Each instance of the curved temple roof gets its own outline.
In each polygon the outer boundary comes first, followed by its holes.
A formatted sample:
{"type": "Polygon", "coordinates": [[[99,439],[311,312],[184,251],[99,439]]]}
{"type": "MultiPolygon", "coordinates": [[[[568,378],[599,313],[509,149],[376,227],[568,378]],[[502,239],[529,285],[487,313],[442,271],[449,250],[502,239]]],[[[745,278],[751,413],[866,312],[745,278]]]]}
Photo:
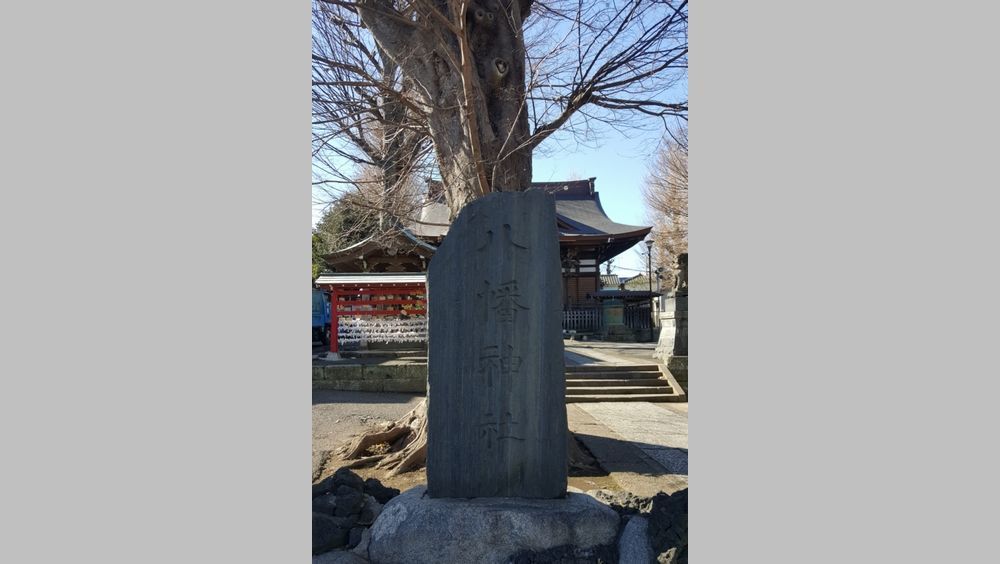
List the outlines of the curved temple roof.
{"type": "MultiPolygon", "coordinates": [[[[531,188],[548,191],[555,196],[557,220],[561,243],[608,244],[614,252],[611,256],[622,252],[648,234],[652,227],[630,225],[618,223],[609,218],[601,205],[599,196],[594,188],[594,179],[560,182],[532,183],[531,188]]],[[[434,240],[440,239],[447,233],[450,213],[447,205],[438,200],[432,200],[422,209],[420,221],[409,226],[410,232],[419,237],[434,240]]]]}

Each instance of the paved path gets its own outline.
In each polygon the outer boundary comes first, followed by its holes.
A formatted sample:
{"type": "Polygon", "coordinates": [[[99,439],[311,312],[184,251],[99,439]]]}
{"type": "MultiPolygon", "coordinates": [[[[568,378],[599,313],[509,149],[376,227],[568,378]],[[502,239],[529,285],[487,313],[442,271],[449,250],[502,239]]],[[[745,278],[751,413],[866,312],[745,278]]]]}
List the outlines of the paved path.
{"type": "Polygon", "coordinates": [[[564,347],[567,363],[578,364],[598,363],[615,364],[656,364],[661,362],[651,356],[657,343],[616,343],[596,341],[580,341],[564,340],[564,347]]]}
{"type": "Polygon", "coordinates": [[[623,438],[633,444],[662,466],[666,473],[686,476],[688,471],[687,466],[688,434],[687,415],[646,402],[603,402],[579,404],[579,407],[623,438]]]}
{"type": "Polygon", "coordinates": [[[678,446],[686,443],[686,439],[678,436],[682,429],[686,429],[686,412],[678,407],[685,404],[654,404],[645,402],[577,403],[567,405],[567,413],[570,430],[582,442],[619,487],[641,497],[650,497],[661,491],[671,493],[688,487],[686,448],[678,446]],[[663,435],[670,436],[668,440],[662,439],[663,435]]]}

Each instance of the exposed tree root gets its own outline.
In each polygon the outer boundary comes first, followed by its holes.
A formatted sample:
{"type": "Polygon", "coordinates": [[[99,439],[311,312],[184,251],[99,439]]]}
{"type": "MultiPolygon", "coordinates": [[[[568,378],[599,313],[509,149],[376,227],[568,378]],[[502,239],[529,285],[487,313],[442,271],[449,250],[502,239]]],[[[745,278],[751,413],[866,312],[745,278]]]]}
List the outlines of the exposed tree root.
{"type": "Polygon", "coordinates": [[[377,431],[360,435],[349,444],[336,451],[343,459],[352,461],[347,468],[359,468],[374,464],[376,468],[388,469],[391,476],[423,467],[426,463],[426,455],[427,435],[426,424],[427,403],[425,399],[412,410],[399,419],[386,425],[377,431]],[[373,455],[370,451],[378,445],[390,445],[383,453],[373,455]]]}
{"type": "MultiPolygon", "coordinates": [[[[345,460],[352,461],[344,467],[351,468],[360,468],[370,466],[388,470],[388,475],[395,475],[419,469],[426,465],[427,447],[427,403],[426,398],[412,410],[398,420],[388,423],[378,430],[358,436],[345,446],[338,449],[337,454],[345,460]],[[380,445],[389,445],[386,447],[376,448],[380,445]]],[[[571,432],[567,432],[567,458],[568,468],[572,471],[592,471],[599,467],[594,459],[580,448],[571,432]]]]}
{"type": "Polygon", "coordinates": [[[343,466],[343,468],[353,469],[360,468],[368,466],[385,458],[387,455],[383,454],[381,455],[376,455],[365,457],[360,458],[343,466]]]}
{"type": "Polygon", "coordinates": [[[396,422],[388,424],[384,431],[363,434],[358,437],[342,452],[345,459],[353,459],[361,457],[365,455],[369,448],[375,445],[386,443],[392,443],[410,432],[408,428],[401,426],[396,426],[396,422]]]}

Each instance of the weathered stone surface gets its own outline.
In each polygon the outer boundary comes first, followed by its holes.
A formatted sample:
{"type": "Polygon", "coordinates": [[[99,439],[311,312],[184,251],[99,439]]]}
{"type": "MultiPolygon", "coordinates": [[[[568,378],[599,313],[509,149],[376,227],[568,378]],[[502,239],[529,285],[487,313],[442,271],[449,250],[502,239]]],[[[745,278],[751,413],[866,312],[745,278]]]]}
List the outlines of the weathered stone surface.
{"type": "Polygon", "coordinates": [[[344,527],[345,523],[343,519],[332,517],[319,513],[314,512],[312,519],[312,530],[313,554],[318,554],[343,546],[348,541],[349,529],[344,527]]]}
{"type": "Polygon", "coordinates": [[[358,490],[342,485],[337,488],[336,493],[336,498],[335,515],[339,517],[345,517],[351,515],[356,515],[360,513],[363,501],[363,494],[358,490]]]}
{"type": "Polygon", "coordinates": [[[687,564],[688,528],[688,490],[684,489],[669,495],[663,493],[659,494],[652,499],[649,515],[649,535],[653,550],[657,555],[657,561],[663,564],[687,564]]]}
{"type": "Polygon", "coordinates": [[[366,527],[361,527],[357,526],[350,529],[346,546],[349,549],[356,547],[360,542],[366,527]]]}
{"type": "Polygon", "coordinates": [[[586,493],[615,510],[622,516],[648,512],[651,506],[651,498],[644,498],[627,491],[616,491],[600,489],[598,490],[589,490],[586,493]]]}
{"type": "Polygon", "coordinates": [[[648,520],[643,517],[636,516],[629,519],[619,539],[618,547],[619,557],[618,564],[653,564],[656,560],[648,535],[648,520]]]}
{"type": "Polygon", "coordinates": [[[559,498],[565,494],[567,486],[565,389],[560,305],[561,285],[554,198],[542,191],[492,193],[467,205],[453,223],[429,268],[428,442],[427,465],[428,490],[433,497],[496,497],[559,498]]]}
{"type": "Polygon", "coordinates": [[[358,524],[366,526],[370,526],[375,520],[381,512],[383,505],[370,495],[364,494],[364,503],[363,503],[358,520],[358,524]]]}
{"type": "Polygon", "coordinates": [[[461,499],[428,497],[424,487],[416,487],[394,498],[387,504],[371,529],[372,533],[368,549],[369,558],[376,564],[411,563],[472,562],[486,564],[507,562],[516,555],[528,552],[541,553],[554,548],[572,547],[572,552],[581,555],[598,553],[602,547],[613,549],[618,531],[619,517],[613,510],[587,495],[570,493],[565,499],[542,500],[538,499],[491,498],[461,499]]]}
{"type": "Polygon", "coordinates": [[[363,378],[363,369],[362,365],[356,364],[343,365],[317,366],[313,366],[313,380],[359,380],[363,378]]]}
{"type": "MultiPolygon", "coordinates": [[[[426,385],[427,371],[427,365],[422,363],[417,363],[394,361],[388,361],[383,363],[363,366],[363,375],[365,379],[379,379],[418,380],[426,385]]],[[[424,391],[422,386],[420,391],[424,391]]]]}
{"type": "Polygon", "coordinates": [[[376,365],[347,365],[343,364],[313,367],[313,389],[324,389],[349,391],[426,393],[427,375],[427,365],[422,363],[403,362],[387,362],[376,365]]]}
{"type": "Polygon", "coordinates": [[[333,485],[336,487],[343,486],[360,491],[364,488],[365,483],[362,478],[348,468],[340,468],[332,475],[333,485]]]}
{"type": "Polygon", "coordinates": [[[368,560],[354,553],[340,550],[336,550],[313,557],[313,564],[367,564],[368,560]]]}
{"type": "Polygon", "coordinates": [[[365,493],[370,495],[377,501],[382,504],[384,504],[394,497],[400,494],[400,490],[384,486],[381,482],[374,478],[369,478],[364,481],[364,489],[365,493]]]}
{"type": "Polygon", "coordinates": [[[334,516],[336,507],[336,495],[329,493],[313,498],[312,507],[313,511],[325,514],[325,515],[334,516]]]}
{"type": "Polygon", "coordinates": [[[345,486],[362,492],[366,482],[359,476],[348,468],[339,468],[334,474],[313,485],[312,490],[312,495],[314,498],[327,493],[336,492],[337,488],[341,486],[345,486]]]}
{"type": "Polygon", "coordinates": [[[415,393],[424,393],[426,390],[426,377],[418,378],[387,379],[382,382],[381,391],[388,392],[415,393]]]}
{"type": "Polygon", "coordinates": [[[688,384],[688,356],[671,356],[667,358],[667,368],[670,373],[682,387],[685,393],[689,395],[688,384]]]}
{"type": "Polygon", "coordinates": [[[683,357],[685,360],[683,368],[683,378],[672,369],[670,370],[678,380],[682,380],[682,384],[686,384],[687,378],[687,367],[686,358],[688,354],[688,257],[687,253],[681,253],[678,257],[675,279],[675,285],[672,291],[665,297],[663,311],[660,317],[661,328],[659,341],[653,356],[669,362],[674,357],[683,357]]]}
{"type": "Polygon", "coordinates": [[[593,547],[586,549],[570,546],[555,547],[544,551],[523,551],[515,555],[508,560],[509,564],[612,564],[618,562],[616,549],[615,545],[593,547]]]}
{"type": "Polygon", "coordinates": [[[367,561],[368,557],[368,549],[370,542],[372,529],[369,527],[363,530],[361,538],[358,544],[350,551],[353,553],[362,557],[367,561]]]}

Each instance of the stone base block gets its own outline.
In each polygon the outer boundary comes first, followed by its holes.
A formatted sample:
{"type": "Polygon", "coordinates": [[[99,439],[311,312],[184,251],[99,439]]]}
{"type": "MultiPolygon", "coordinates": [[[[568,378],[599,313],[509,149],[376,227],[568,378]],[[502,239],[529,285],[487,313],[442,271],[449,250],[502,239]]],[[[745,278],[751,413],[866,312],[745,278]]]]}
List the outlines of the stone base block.
{"type": "Polygon", "coordinates": [[[686,394],[688,391],[688,356],[670,356],[666,358],[666,366],[669,371],[683,388],[686,394]]]}
{"type": "Polygon", "coordinates": [[[561,553],[585,560],[614,549],[620,519],[615,511],[588,495],[570,492],[566,498],[550,500],[514,498],[430,498],[422,485],[405,492],[389,501],[372,527],[368,555],[371,562],[377,564],[405,563],[410,564],[451,562],[502,563],[510,561],[517,556],[523,557],[556,549],[561,553]]]}
{"type": "Polygon", "coordinates": [[[622,324],[610,324],[605,329],[602,336],[603,340],[610,342],[636,342],[635,332],[633,330],[622,324]]]}

